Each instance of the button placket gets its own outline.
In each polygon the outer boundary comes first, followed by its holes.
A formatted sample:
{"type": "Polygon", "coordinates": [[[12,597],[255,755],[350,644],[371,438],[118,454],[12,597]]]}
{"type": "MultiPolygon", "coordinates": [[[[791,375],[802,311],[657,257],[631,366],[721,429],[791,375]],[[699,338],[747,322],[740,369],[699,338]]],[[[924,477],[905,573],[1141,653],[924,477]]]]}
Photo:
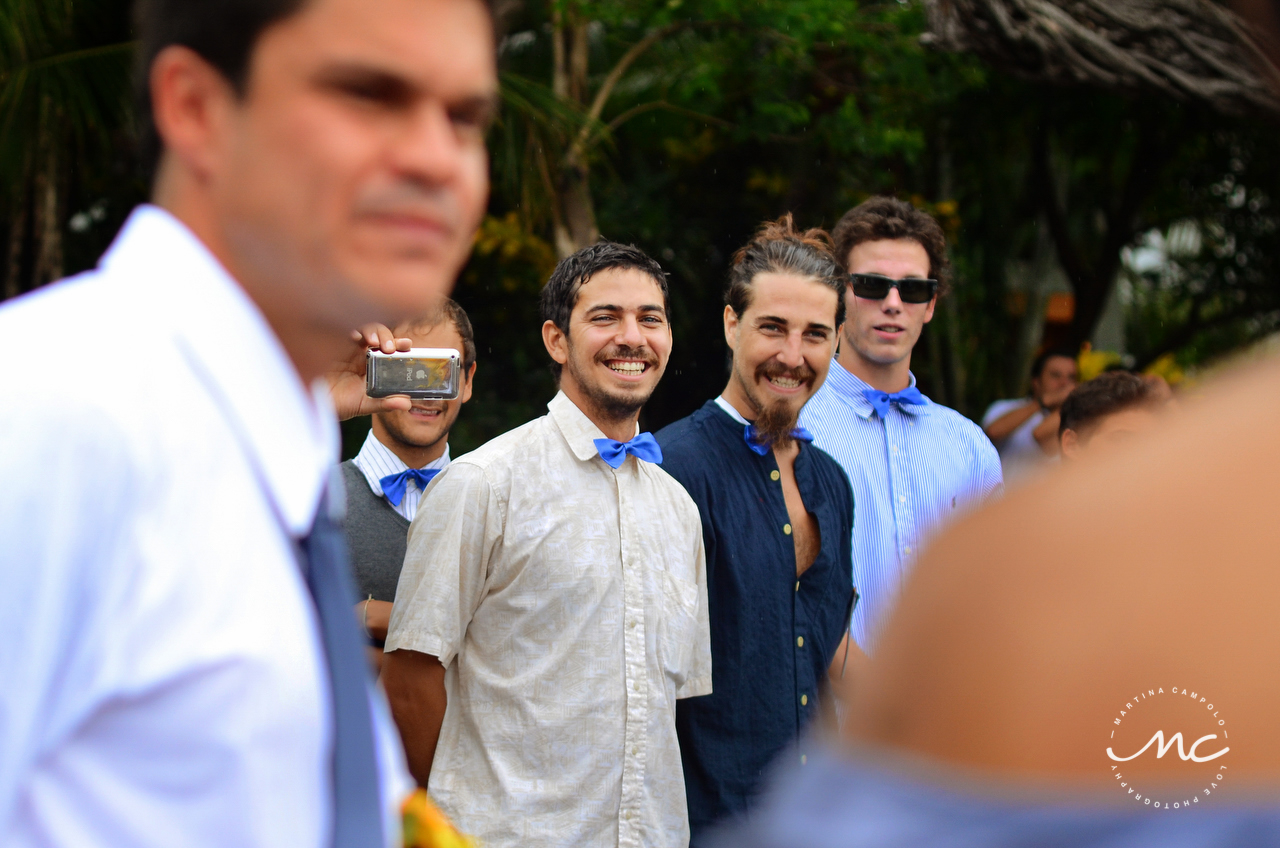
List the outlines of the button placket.
{"type": "Polygon", "coordinates": [[[627,462],[613,474],[618,495],[624,617],[629,622],[624,631],[624,664],[626,679],[626,712],[623,743],[624,751],[618,832],[618,846],[640,846],[648,717],[649,682],[647,676],[645,599],[642,566],[636,559],[642,548],[638,543],[629,505],[631,488],[636,485],[637,462],[627,462]]]}

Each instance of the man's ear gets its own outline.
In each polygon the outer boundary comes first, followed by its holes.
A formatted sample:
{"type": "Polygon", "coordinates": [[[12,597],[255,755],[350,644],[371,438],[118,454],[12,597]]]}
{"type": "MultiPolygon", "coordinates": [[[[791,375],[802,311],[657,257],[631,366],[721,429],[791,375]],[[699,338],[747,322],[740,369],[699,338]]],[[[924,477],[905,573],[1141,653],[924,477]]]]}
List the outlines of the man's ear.
{"type": "Polygon", "coordinates": [[[739,321],[739,317],[730,305],[726,305],[724,311],[723,317],[725,338],[726,342],[730,349],[736,351],[736,347],[738,339],[739,321]]]}
{"type": "Polygon", "coordinates": [[[935,311],[938,299],[938,295],[935,295],[928,304],[923,323],[928,324],[934,316],[935,311]]]}
{"type": "Polygon", "coordinates": [[[569,358],[567,337],[559,327],[551,320],[546,320],[542,328],[542,336],[546,349],[554,361],[561,365],[566,364],[569,358]]]}
{"type": "Polygon", "coordinates": [[[1074,459],[1080,455],[1083,447],[1078,434],[1075,430],[1068,428],[1061,433],[1060,442],[1060,448],[1062,456],[1067,459],[1074,459]]]}
{"type": "MultiPolygon", "coordinates": [[[[164,149],[163,158],[179,162],[199,179],[217,168],[237,95],[226,78],[196,52],[180,45],[170,45],[159,52],[152,63],[149,74],[153,119],[164,149]]],[[[169,161],[170,168],[176,163],[169,161]]]]}
{"type": "Polygon", "coordinates": [[[478,362],[473,362],[465,373],[459,397],[460,402],[465,403],[471,399],[473,388],[474,376],[478,362]]]}

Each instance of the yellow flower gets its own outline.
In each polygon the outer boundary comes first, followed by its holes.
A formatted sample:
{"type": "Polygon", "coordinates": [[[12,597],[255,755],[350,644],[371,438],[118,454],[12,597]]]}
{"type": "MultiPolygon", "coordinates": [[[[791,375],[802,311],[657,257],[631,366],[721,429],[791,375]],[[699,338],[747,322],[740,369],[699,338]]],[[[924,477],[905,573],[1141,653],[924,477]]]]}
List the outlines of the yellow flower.
{"type": "Polygon", "coordinates": [[[476,848],[476,843],[460,833],[431,800],[424,790],[419,789],[405,799],[402,805],[403,836],[405,848],[476,848]]]}

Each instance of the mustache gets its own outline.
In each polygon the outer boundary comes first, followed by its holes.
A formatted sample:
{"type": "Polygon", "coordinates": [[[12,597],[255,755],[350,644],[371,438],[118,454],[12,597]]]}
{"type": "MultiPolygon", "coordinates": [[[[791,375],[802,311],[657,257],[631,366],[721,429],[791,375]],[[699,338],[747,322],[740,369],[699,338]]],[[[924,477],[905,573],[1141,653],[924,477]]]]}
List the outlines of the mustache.
{"type": "Polygon", "coordinates": [[[758,365],[756,372],[756,378],[771,378],[784,377],[796,380],[806,385],[811,385],[816,379],[816,371],[804,363],[794,368],[786,366],[776,360],[772,359],[758,365]]]}
{"type": "Polygon", "coordinates": [[[658,362],[657,356],[648,347],[639,347],[635,348],[623,345],[606,349],[595,356],[597,362],[604,362],[611,359],[625,359],[641,361],[648,365],[657,366],[658,362]]]}
{"type": "Polygon", "coordinates": [[[394,184],[372,187],[356,198],[355,211],[357,215],[395,215],[425,218],[441,224],[450,229],[456,229],[461,216],[457,201],[453,193],[441,187],[426,184],[416,180],[400,180],[394,184]]]}

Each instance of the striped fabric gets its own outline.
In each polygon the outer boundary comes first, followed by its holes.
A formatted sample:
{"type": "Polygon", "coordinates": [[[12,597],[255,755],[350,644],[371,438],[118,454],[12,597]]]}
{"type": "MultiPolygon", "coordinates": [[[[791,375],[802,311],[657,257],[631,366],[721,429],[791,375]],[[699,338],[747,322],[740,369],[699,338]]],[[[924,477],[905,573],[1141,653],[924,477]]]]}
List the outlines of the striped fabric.
{"type": "MultiPolygon", "coordinates": [[[[360,451],[352,461],[365,477],[373,493],[379,497],[385,497],[380,483],[381,478],[404,471],[409,467],[375,437],[374,431],[370,430],[360,451]]],[[[405,494],[399,505],[387,503],[399,514],[410,522],[414,519],[422,493],[415,480],[409,479],[406,483],[405,494]]],[[[447,443],[443,455],[422,468],[442,470],[450,464],[450,451],[447,443]]]]}
{"type": "Polygon", "coordinates": [[[887,419],[882,421],[862,394],[869,386],[833,360],[826,382],[802,410],[799,423],[814,434],[816,445],[836,459],[848,474],[854,494],[853,564],[854,584],[862,597],[851,625],[858,645],[872,653],[880,630],[909,571],[927,540],[968,506],[976,505],[1002,490],[1001,466],[996,450],[978,426],[955,411],[929,401],[925,406],[893,404],[887,419]]]}

